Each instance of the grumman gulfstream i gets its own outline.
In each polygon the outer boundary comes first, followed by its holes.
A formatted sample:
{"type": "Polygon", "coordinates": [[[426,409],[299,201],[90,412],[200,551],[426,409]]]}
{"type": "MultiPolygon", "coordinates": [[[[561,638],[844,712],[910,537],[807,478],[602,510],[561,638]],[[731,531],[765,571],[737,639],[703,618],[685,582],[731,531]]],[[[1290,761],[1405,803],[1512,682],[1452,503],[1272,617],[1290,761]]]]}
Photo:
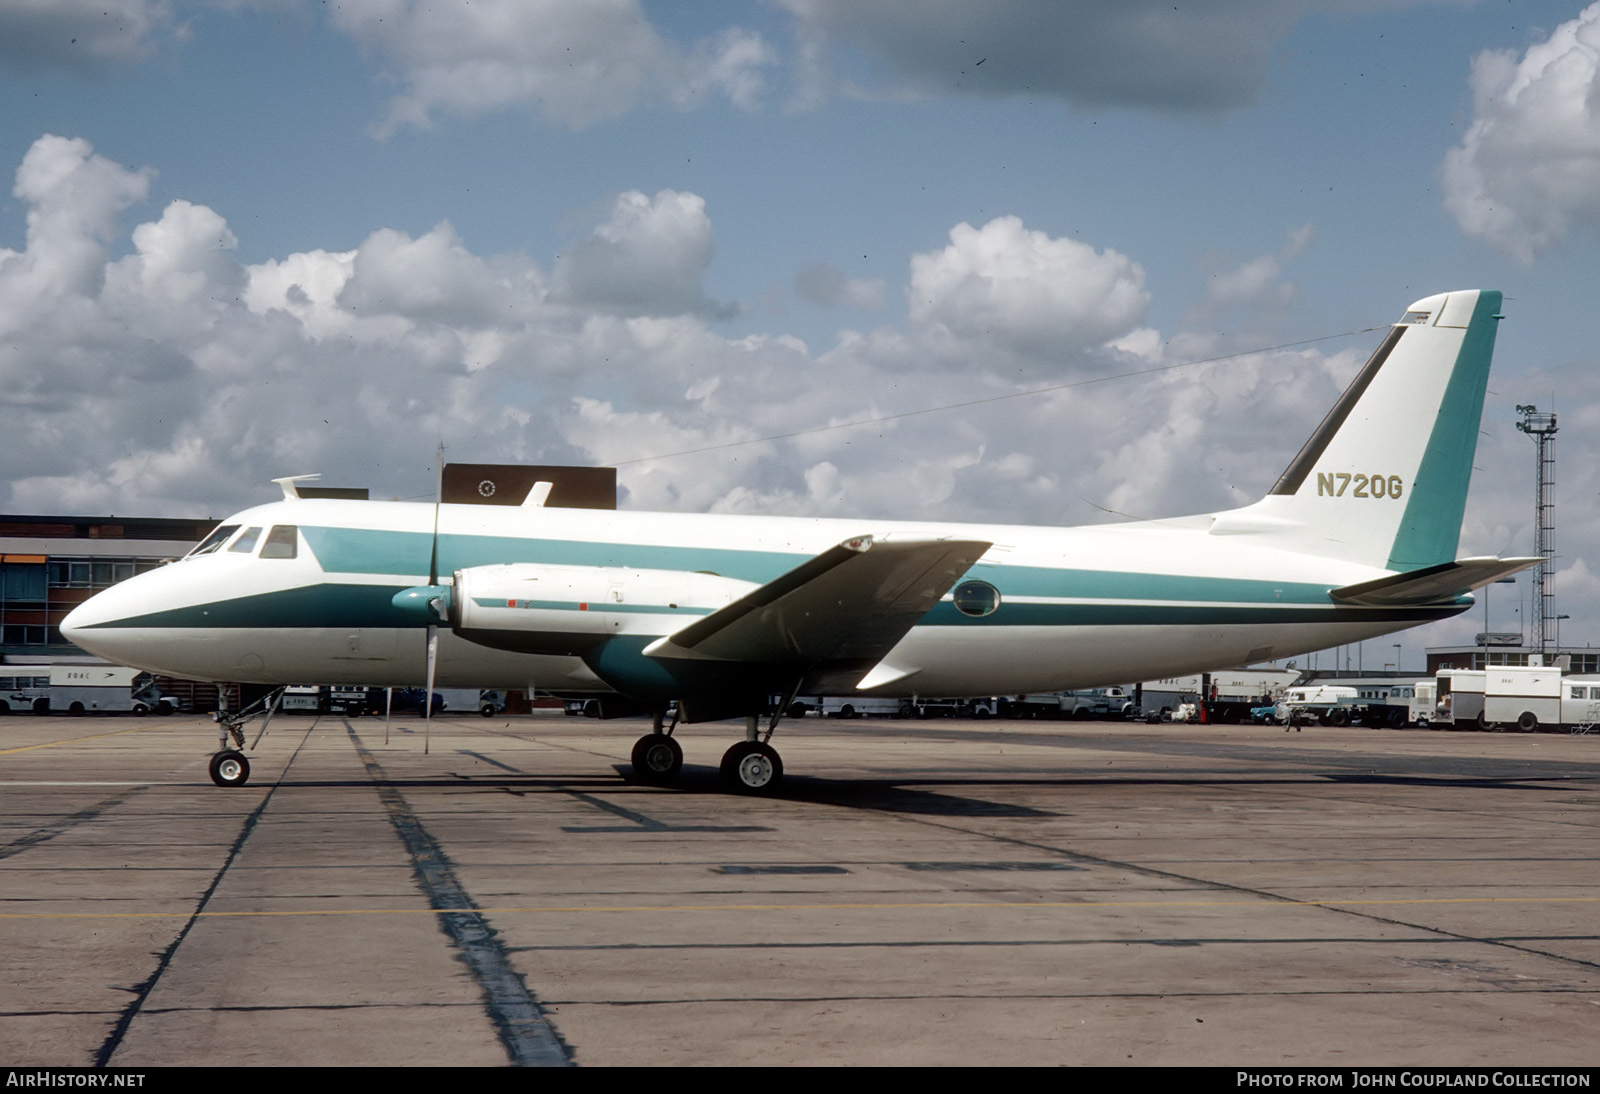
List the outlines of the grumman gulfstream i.
{"type": "MultiPolygon", "coordinates": [[[[1498,291],[1459,291],[1430,296],[1409,307],[1264,499],[1239,510],[1078,528],[609,511],[544,507],[545,486],[514,507],[300,498],[293,480],[282,480],[284,499],[232,515],[183,560],[116,585],[76,608],[61,626],[69,641],[111,661],[177,677],[274,685],[308,682],[475,687],[532,686],[561,695],[596,695],[605,714],[654,712],[656,726],[632,750],[638,777],[668,783],[683,764],[675,724],[744,717],[747,731],[722,759],[723,777],[744,791],[773,788],[783,769],[770,740],[786,701],[762,730],[760,716],[775,695],[965,696],[1062,690],[1219,669],[1354,642],[1458,614],[1472,605],[1471,590],[1533,564],[1537,559],[1455,558],[1501,302],[1498,291]]],[[[221,785],[240,785],[249,774],[239,727],[227,716],[211,774],[221,785]]]]}

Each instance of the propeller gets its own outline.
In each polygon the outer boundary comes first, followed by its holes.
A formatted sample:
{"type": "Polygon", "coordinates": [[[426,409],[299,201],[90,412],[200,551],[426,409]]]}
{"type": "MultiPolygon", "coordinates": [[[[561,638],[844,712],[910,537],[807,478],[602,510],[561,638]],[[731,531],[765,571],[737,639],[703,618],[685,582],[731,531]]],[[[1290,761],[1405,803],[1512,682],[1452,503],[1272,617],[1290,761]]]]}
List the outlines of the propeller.
{"type": "MultiPolygon", "coordinates": [[[[432,700],[436,673],[438,642],[438,620],[443,617],[445,604],[443,595],[433,595],[428,598],[429,619],[426,634],[426,682],[423,700],[425,731],[425,756],[430,753],[432,700]]],[[[440,590],[438,567],[439,518],[442,505],[442,475],[444,447],[441,440],[436,457],[436,491],[433,530],[431,539],[428,586],[432,590],[440,590]]]]}
{"type": "Polygon", "coordinates": [[[431,720],[438,654],[439,624],[448,617],[450,589],[440,584],[438,550],[440,512],[442,503],[443,444],[438,452],[438,474],[427,584],[406,589],[394,595],[391,601],[392,606],[409,617],[414,624],[426,624],[426,672],[423,712],[425,724],[425,755],[431,750],[431,720]]]}

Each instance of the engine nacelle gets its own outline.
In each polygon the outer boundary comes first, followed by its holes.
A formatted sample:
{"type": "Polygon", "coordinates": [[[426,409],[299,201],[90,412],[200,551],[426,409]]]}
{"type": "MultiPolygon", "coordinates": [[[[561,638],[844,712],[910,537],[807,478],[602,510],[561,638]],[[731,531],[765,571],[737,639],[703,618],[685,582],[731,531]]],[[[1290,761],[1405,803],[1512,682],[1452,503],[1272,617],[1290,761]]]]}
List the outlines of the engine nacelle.
{"type": "Polygon", "coordinates": [[[612,567],[593,567],[514,562],[456,570],[448,602],[448,620],[456,635],[492,648],[531,653],[582,655],[614,636],[628,634],[657,637],[677,631],[759,587],[756,583],[704,573],[612,567]]]}

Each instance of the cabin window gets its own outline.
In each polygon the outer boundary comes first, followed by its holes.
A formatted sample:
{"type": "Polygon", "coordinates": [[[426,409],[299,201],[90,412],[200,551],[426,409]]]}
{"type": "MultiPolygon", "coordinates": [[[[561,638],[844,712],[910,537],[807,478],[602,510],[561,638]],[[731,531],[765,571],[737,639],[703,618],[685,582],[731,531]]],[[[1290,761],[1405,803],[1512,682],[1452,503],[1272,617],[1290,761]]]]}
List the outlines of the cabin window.
{"type": "Polygon", "coordinates": [[[185,557],[196,557],[217,551],[238,529],[239,525],[222,525],[216,529],[198,546],[185,557]]]}
{"type": "Polygon", "coordinates": [[[279,525],[273,526],[267,537],[260,554],[262,559],[293,559],[297,557],[297,525],[279,525]]]}
{"type": "Polygon", "coordinates": [[[1588,698],[1588,690],[1586,686],[1573,686],[1571,690],[1571,697],[1575,699],[1584,699],[1588,698]]]}
{"type": "Polygon", "coordinates": [[[256,546],[262,531],[262,527],[250,527],[243,533],[228,548],[229,552],[244,553],[252,553],[256,546]]]}
{"type": "Polygon", "coordinates": [[[964,614],[974,617],[987,616],[996,610],[1001,601],[1000,592],[986,581],[970,580],[957,585],[953,592],[953,600],[956,608],[964,614]]]}

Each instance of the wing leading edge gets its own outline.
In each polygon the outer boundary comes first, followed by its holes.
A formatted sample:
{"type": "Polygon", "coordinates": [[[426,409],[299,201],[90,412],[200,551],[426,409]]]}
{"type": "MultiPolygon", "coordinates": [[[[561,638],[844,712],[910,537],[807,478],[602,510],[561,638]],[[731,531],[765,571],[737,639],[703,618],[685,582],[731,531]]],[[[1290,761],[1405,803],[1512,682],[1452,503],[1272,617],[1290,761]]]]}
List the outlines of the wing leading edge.
{"type": "Polygon", "coordinates": [[[648,645],[643,653],[658,660],[693,660],[767,666],[790,665],[807,674],[842,671],[860,677],[877,664],[993,544],[989,542],[945,539],[859,536],[845,541],[700,620],[648,645]]]}

